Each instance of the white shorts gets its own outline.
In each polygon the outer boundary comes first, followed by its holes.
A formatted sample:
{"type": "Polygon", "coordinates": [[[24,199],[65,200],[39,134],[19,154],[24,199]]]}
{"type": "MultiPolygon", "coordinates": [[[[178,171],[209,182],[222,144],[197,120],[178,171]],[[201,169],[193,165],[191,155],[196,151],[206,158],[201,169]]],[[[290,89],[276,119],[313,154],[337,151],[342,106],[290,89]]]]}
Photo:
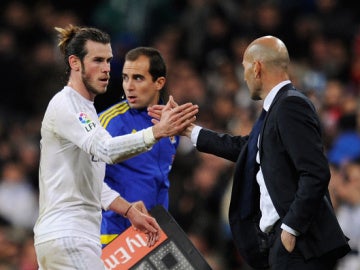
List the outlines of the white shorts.
{"type": "Polygon", "coordinates": [[[36,254],[39,266],[39,270],[90,270],[104,270],[105,268],[101,258],[101,245],[85,238],[77,237],[63,237],[35,245],[36,254]]]}

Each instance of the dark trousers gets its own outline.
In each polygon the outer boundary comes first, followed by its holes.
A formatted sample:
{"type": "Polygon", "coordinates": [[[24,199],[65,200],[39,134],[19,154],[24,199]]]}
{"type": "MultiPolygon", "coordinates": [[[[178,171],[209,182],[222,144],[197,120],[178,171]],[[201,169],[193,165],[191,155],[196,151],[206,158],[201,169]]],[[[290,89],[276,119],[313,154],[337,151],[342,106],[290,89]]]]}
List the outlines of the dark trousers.
{"type": "Polygon", "coordinates": [[[281,241],[281,237],[280,237],[282,229],[280,227],[280,221],[275,227],[273,232],[269,236],[270,240],[272,243],[270,248],[269,257],[270,269],[273,270],[334,270],[336,263],[336,259],[327,257],[326,256],[315,258],[310,259],[305,261],[305,260],[295,244],[295,249],[290,253],[286,250],[281,241]]]}

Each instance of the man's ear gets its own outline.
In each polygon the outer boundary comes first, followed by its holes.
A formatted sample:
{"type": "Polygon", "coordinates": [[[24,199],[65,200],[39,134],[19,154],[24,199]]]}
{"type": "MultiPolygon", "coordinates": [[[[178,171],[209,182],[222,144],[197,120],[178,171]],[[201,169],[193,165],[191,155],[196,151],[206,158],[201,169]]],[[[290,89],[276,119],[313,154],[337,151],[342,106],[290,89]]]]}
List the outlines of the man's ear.
{"type": "Polygon", "coordinates": [[[163,89],[164,85],[165,85],[166,81],[165,77],[161,77],[157,78],[157,79],[155,83],[158,90],[159,90],[163,89]]]}
{"type": "Polygon", "coordinates": [[[70,55],[69,58],[69,64],[71,68],[72,69],[76,71],[79,71],[81,66],[81,62],[79,58],[78,57],[74,55],[70,55]]]}
{"type": "Polygon", "coordinates": [[[256,79],[260,78],[261,76],[261,67],[262,65],[260,61],[255,61],[254,64],[254,75],[256,79]]]}

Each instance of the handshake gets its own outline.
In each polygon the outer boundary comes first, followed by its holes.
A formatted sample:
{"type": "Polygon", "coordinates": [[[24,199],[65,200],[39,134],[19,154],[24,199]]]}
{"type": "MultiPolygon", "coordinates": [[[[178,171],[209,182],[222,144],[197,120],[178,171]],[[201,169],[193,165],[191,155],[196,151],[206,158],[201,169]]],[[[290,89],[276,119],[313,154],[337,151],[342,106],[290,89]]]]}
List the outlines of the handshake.
{"type": "Polygon", "coordinates": [[[196,119],[196,115],[199,110],[198,105],[195,105],[190,102],[180,105],[175,102],[171,95],[168,102],[164,105],[154,105],[148,108],[148,113],[152,118],[153,128],[153,132],[155,139],[177,135],[190,136],[193,125],[196,119]]]}

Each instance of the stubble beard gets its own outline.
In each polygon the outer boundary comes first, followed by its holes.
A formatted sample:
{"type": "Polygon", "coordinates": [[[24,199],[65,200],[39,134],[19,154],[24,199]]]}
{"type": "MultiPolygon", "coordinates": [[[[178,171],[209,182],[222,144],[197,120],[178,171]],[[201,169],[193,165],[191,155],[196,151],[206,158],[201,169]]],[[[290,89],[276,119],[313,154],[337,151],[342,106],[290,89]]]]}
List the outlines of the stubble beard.
{"type": "Polygon", "coordinates": [[[107,91],[107,87],[105,87],[103,91],[99,90],[95,87],[92,85],[90,80],[86,75],[86,73],[84,69],[83,68],[82,75],[82,81],[88,92],[94,95],[97,95],[105,93],[107,91]]]}
{"type": "Polygon", "coordinates": [[[261,91],[261,89],[259,88],[254,88],[251,94],[251,99],[255,101],[262,100],[261,95],[260,97],[261,91]]]}

